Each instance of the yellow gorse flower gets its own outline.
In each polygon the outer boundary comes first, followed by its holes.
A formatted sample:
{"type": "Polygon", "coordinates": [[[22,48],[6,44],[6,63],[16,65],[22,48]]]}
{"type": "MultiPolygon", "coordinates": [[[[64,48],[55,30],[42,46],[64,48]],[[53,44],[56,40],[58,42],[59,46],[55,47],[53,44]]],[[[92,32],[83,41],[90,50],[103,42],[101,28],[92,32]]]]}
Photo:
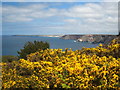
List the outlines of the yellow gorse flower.
{"type": "Polygon", "coordinates": [[[37,52],[33,53],[29,55],[28,56],[27,60],[21,59],[18,61],[14,61],[10,63],[0,63],[0,65],[2,68],[2,87],[3,89],[12,88],[10,89],[17,88],[62,88],[71,88],[90,89],[108,89],[108,88],[120,90],[120,57],[116,54],[118,54],[118,49],[120,49],[120,44],[116,44],[110,45],[106,48],[103,48],[103,46],[101,43],[100,46],[95,48],[83,48],[82,50],[78,50],[74,51],[67,49],[66,48],[64,52],[62,49],[51,49],[41,50],[37,52]]]}

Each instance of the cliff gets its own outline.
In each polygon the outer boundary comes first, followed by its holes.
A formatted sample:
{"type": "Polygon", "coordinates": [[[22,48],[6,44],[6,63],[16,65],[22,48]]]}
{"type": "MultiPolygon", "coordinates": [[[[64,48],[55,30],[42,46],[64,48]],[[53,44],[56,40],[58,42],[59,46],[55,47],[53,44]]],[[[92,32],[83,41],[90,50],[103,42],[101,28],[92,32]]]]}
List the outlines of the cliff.
{"type": "Polygon", "coordinates": [[[62,39],[71,39],[75,40],[79,42],[83,42],[96,43],[103,43],[107,44],[112,40],[118,36],[116,35],[65,35],[60,38],[62,39]]]}
{"type": "Polygon", "coordinates": [[[84,35],[65,35],[60,38],[61,39],[69,39],[76,40],[82,37],[84,35]]]}

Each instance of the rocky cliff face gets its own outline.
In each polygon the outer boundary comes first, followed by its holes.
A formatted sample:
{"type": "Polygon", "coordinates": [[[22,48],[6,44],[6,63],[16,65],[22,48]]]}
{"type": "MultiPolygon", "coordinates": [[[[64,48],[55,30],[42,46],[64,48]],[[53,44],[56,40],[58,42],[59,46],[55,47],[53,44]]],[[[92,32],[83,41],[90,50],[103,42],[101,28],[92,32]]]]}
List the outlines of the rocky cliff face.
{"type": "Polygon", "coordinates": [[[69,39],[76,40],[82,37],[84,35],[65,35],[60,38],[61,39],[69,39]]]}
{"type": "Polygon", "coordinates": [[[62,39],[71,39],[76,40],[80,42],[84,42],[95,43],[103,43],[107,44],[108,43],[112,40],[118,36],[116,35],[65,35],[60,38],[62,39]]]}

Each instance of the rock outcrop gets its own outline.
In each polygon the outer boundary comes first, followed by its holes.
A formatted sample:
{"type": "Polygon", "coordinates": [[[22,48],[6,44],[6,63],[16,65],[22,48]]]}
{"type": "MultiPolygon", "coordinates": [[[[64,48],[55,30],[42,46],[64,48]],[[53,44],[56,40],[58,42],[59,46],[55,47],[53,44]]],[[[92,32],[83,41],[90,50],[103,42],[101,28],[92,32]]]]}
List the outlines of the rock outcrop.
{"type": "Polygon", "coordinates": [[[60,38],[61,39],[69,39],[76,40],[82,37],[83,36],[85,35],[65,35],[60,38]]]}
{"type": "Polygon", "coordinates": [[[79,42],[83,42],[96,43],[103,43],[107,44],[108,43],[112,40],[118,36],[116,35],[65,35],[60,38],[62,39],[71,39],[75,40],[79,42]]]}

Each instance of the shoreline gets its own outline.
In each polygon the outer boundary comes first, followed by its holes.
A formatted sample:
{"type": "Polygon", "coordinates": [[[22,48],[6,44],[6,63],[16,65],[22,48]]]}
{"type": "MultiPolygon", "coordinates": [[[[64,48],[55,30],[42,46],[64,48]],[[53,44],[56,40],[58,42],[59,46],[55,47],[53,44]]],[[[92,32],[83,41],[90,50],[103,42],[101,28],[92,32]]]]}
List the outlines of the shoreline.
{"type": "Polygon", "coordinates": [[[37,36],[40,37],[38,36],[47,37],[62,37],[64,35],[10,35],[13,36],[37,36]]]}

